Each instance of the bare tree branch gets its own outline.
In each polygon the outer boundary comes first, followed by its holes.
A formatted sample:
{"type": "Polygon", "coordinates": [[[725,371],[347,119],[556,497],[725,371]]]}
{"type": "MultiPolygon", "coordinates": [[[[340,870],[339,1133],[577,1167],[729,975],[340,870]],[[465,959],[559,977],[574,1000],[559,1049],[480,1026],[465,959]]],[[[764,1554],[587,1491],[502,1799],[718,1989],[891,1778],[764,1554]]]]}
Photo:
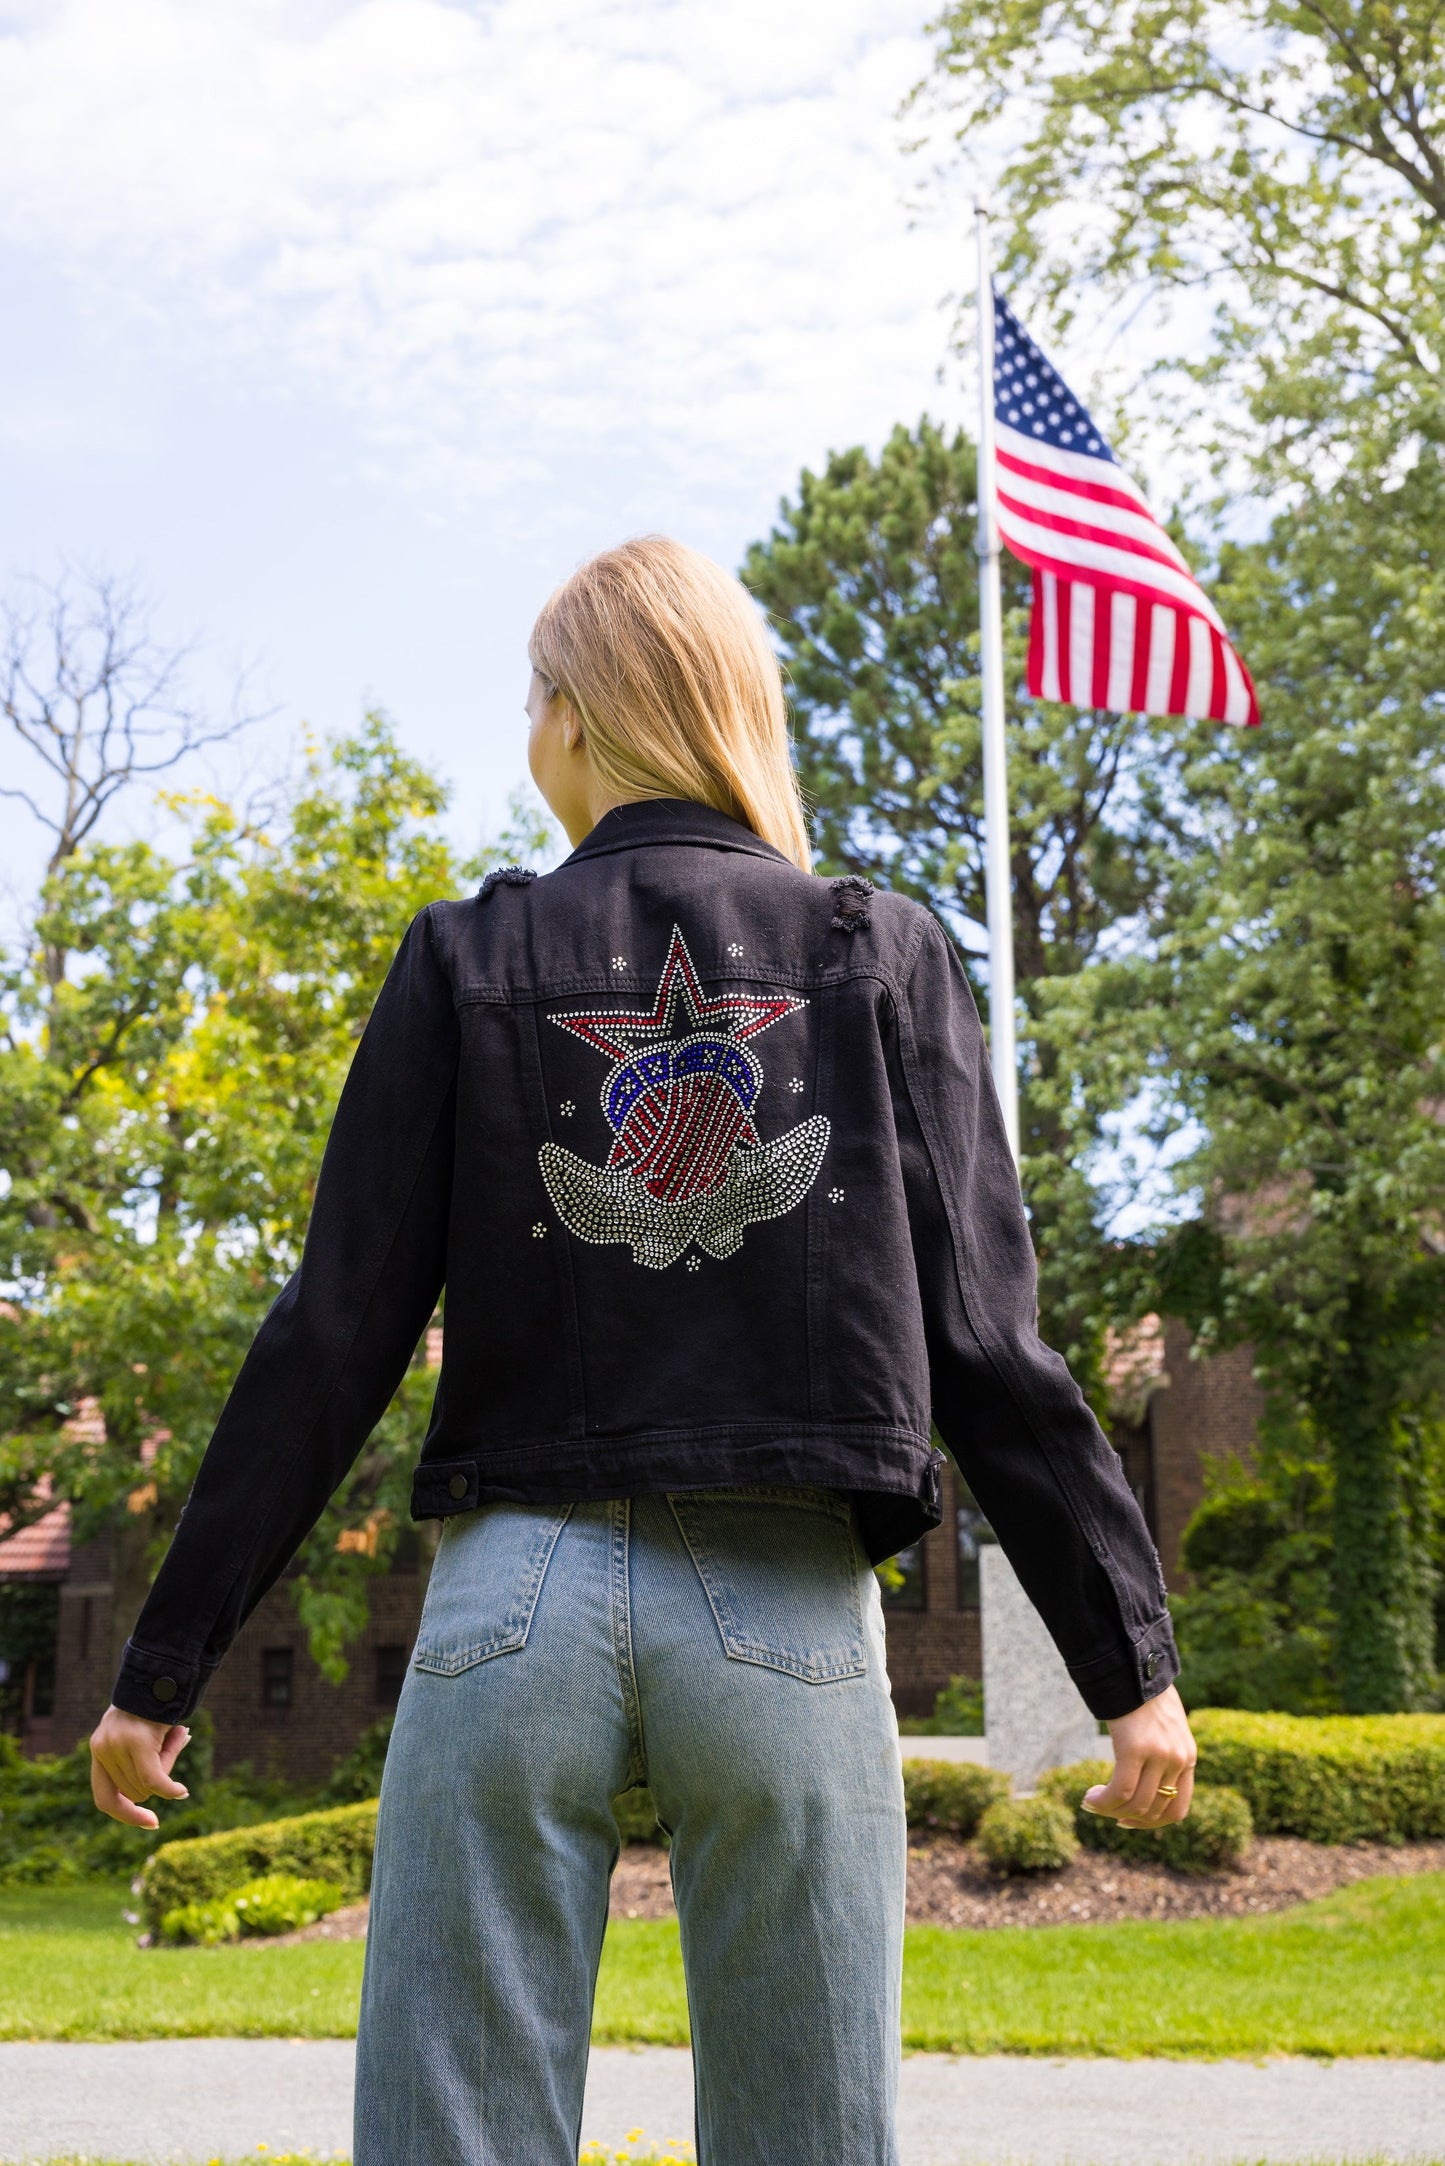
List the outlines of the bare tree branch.
{"type": "Polygon", "coordinates": [[[18,597],[0,603],[0,715],[59,784],[51,804],[19,785],[0,786],[0,794],[23,802],[53,839],[46,874],[52,874],[88,839],[115,796],[133,784],[166,772],[205,746],[231,741],[261,715],[245,708],[240,691],[228,719],[213,722],[187,694],[184,677],[194,649],[162,647],[152,634],[150,606],[131,582],[104,575],[76,575],[67,569],[55,582],[27,578],[18,597]]]}

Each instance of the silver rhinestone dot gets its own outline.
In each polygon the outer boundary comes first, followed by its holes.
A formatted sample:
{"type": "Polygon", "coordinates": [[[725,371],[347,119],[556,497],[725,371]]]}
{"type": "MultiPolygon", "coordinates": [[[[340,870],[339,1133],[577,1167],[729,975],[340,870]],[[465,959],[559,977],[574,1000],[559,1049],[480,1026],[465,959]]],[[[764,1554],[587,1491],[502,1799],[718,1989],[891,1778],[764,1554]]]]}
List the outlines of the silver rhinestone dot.
{"type": "Polygon", "coordinates": [[[845,1192],[843,1188],[835,1186],[828,1191],[828,1201],[838,1204],[844,1200],[845,1192]]]}

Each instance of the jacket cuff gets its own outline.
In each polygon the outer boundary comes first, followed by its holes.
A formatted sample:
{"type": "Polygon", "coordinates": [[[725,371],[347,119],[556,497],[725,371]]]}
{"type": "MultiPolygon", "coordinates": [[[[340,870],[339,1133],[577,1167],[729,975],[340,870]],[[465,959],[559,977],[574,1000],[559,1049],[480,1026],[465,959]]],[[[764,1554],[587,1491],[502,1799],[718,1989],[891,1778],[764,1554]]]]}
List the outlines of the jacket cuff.
{"type": "Polygon", "coordinates": [[[1166,1690],[1179,1674],[1180,1664],[1174,1640],[1171,1620],[1167,1613],[1148,1628],[1138,1641],[1122,1652],[1070,1667],[1070,1674],[1090,1710],[1100,1720],[1111,1720],[1132,1712],[1166,1690]]]}
{"type": "Polygon", "coordinates": [[[112,1693],[112,1704],[123,1711],[153,1721],[174,1724],[186,1720],[199,1704],[210,1673],[197,1663],[152,1652],[128,1640],[112,1693]]]}

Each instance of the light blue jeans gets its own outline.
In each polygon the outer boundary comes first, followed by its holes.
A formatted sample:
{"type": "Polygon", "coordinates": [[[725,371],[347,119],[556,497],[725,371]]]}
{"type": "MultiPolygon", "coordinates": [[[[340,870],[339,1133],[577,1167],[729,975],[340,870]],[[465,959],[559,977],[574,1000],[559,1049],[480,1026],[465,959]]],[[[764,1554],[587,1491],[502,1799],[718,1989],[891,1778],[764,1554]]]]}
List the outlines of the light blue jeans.
{"type": "Polygon", "coordinates": [[[878,1591],[844,1500],[819,1490],[731,1489],[565,1506],[494,1505],[446,1523],[384,1772],[358,2045],[355,2166],[576,2166],[595,1983],[618,1840],[610,1799],[646,1780],[672,1840],[671,1857],[691,2015],[701,2166],[894,2166],[906,1840],[897,1731],[889,1696],[878,1591]]]}

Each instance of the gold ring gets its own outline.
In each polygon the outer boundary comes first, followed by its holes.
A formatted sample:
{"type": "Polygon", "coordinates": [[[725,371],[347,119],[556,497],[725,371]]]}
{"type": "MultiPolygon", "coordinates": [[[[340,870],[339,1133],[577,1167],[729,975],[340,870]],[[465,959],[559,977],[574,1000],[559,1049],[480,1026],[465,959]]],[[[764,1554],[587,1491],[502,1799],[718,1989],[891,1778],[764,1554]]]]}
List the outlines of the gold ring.
{"type": "Polygon", "coordinates": [[[1178,1791],[1175,1786],[1167,1785],[1158,1785],[1157,1795],[1171,1799],[1177,1797],[1178,1791]]]}

